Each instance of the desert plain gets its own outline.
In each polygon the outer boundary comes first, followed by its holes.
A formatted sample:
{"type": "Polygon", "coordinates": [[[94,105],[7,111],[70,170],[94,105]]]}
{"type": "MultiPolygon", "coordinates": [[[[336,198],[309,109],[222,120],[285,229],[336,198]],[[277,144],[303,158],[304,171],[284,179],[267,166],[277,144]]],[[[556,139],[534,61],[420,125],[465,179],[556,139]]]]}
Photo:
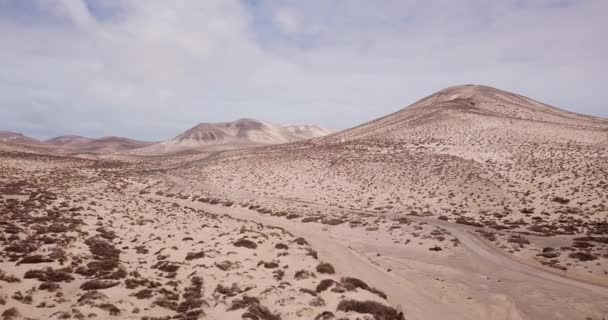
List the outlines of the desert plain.
{"type": "Polygon", "coordinates": [[[110,138],[95,140],[72,136],[45,142],[7,133],[0,147],[0,316],[4,319],[278,319],[364,319],[387,320],[418,319],[563,319],[599,320],[608,318],[608,120],[564,111],[522,96],[486,86],[468,85],[447,88],[382,118],[340,132],[305,126],[283,127],[247,118],[230,123],[199,125],[168,141],[158,143],[110,138]]]}

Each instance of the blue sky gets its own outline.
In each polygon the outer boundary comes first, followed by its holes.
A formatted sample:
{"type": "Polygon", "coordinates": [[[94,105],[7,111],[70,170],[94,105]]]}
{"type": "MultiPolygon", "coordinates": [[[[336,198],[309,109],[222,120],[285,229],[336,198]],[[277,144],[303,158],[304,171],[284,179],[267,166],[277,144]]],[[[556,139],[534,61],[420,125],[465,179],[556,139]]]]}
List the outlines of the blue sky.
{"type": "Polygon", "coordinates": [[[0,128],[42,138],[65,134],[92,136],[118,135],[150,140],[167,139],[200,122],[217,122],[249,117],[281,123],[313,123],[336,129],[348,128],[398,110],[427,95],[449,86],[468,83],[484,84],[522,94],[570,111],[608,117],[608,91],[604,87],[608,66],[607,18],[608,1],[596,0],[565,1],[541,0],[435,0],[349,0],[268,1],[264,0],[0,0],[0,128]]]}

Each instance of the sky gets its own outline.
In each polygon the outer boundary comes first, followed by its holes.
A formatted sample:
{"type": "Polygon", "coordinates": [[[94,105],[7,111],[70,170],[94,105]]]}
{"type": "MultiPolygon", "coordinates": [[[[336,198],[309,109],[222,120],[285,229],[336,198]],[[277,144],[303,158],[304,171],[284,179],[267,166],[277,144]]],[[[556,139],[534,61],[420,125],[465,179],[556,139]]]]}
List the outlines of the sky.
{"type": "Polygon", "coordinates": [[[314,124],[333,129],[345,129],[393,112],[446,87],[463,84],[482,84],[521,94],[566,110],[608,118],[608,81],[608,1],[602,0],[373,0],[302,0],[0,0],[0,128],[42,139],[65,134],[99,137],[113,135],[145,140],[166,140],[201,122],[224,122],[246,117],[286,124],[314,124]]]}

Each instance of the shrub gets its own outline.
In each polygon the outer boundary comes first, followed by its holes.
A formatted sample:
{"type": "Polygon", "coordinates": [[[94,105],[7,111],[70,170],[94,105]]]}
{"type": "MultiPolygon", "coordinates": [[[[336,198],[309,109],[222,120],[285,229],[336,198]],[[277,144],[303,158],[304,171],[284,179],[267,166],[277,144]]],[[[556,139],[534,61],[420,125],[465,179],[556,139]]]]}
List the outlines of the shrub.
{"type": "Polygon", "coordinates": [[[281,243],[277,243],[275,246],[276,249],[280,249],[287,250],[288,248],[289,247],[285,244],[281,243]]]}
{"type": "Polygon", "coordinates": [[[597,257],[591,254],[584,252],[574,252],[576,253],[571,253],[570,252],[569,257],[572,258],[582,261],[592,261],[597,259],[597,257]]]}
{"type": "Polygon", "coordinates": [[[98,307],[109,312],[111,316],[116,316],[120,314],[121,310],[112,304],[108,303],[102,303],[104,304],[100,304],[98,307]]]}
{"type": "Polygon", "coordinates": [[[45,263],[49,263],[54,261],[53,259],[39,255],[28,255],[30,256],[26,256],[19,261],[18,264],[30,264],[45,263]]]}
{"type": "Polygon", "coordinates": [[[314,319],[315,320],[330,320],[335,318],[335,316],[332,312],[328,311],[325,311],[317,315],[314,319]]]}
{"type": "Polygon", "coordinates": [[[309,245],[307,241],[303,238],[299,237],[301,238],[297,238],[293,240],[293,242],[299,245],[309,245]]]}
{"type": "Polygon", "coordinates": [[[4,281],[10,283],[16,283],[20,282],[20,279],[14,276],[5,274],[1,269],[0,271],[0,281],[4,281]]]}
{"type": "Polygon", "coordinates": [[[243,309],[247,308],[247,310],[242,316],[243,319],[252,318],[250,319],[269,320],[281,320],[280,316],[269,311],[267,308],[260,305],[260,301],[256,298],[247,296],[245,296],[241,299],[235,299],[229,309],[229,311],[243,309]]]}
{"type": "Polygon", "coordinates": [[[191,260],[203,258],[205,257],[205,253],[204,251],[201,251],[197,252],[192,252],[188,253],[185,259],[189,261],[191,260]]]}
{"type": "Polygon", "coordinates": [[[93,290],[98,290],[110,288],[119,285],[119,282],[106,281],[100,280],[90,280],[85,282],[79,287],[83,290],[88,290],[86,291],[93,290]]]}
{"type": "Polygon", "coordinates": [[[148,288],[140,290],[138,292],[131,294],[131,296],[135,296],[138,299],[148,299],[152,297],[153,295],[153,291],[150,289],[146,289],[148,288]]]}
{"type": "Polygon", "coordinates": [[[316,271],[323,274],[333,274],[335,273],[335,269],[334,268],[331,264],[327,263],[321,263],[316,267],[316,271]]]}
{"type": "Polygon", "coordinates": [[[383,299],[387,299],[387,297],[385,293],[376,289],[371,287],[361,280],[356,278],[346,277],[345,277],[341,279],[341,283],[347,290],[351,291],[357,288],[359,288],[368,291],[377,295],[383,298],[383,299]]]}
{"type": "Polygon", "coordinates": [[[395,309],[391,307],[372,301],[363,301],[347,300],[343,300],[338,304],[337,309],[338,311],[362,313],[369,314],[373,316],[375,320],[406,320],[402,312],[399,312],[395,309]]]}
{"type": "Polygon", "coordinates": [[[311,277],[315,277],[314,273],[311,272],[306,270],[300,270],[295,272],[294,277],[297,280],[301,280],[306,279],[311,277]]]}
{"type": "Polygon", "coordinates": [[[61,288],[59,284],[52,282],[44,282],[42,283],[41,283],[38,289],[41,290],[45,290],[49,292],[54,292],[60,289],[61,288]]]}
{"type": "Polygon", "coordinates": [[[6,310],[2,313],[2,316],[3,320],[11,320],[19,316],[19,313],[17,309],[13,307],[6,310]]]}
{"type": "Polygon", "coordinates": [[[318,284],[316,288],[316,292],[319,293],[324,291],[328,289],[331,285],[336,283],[334,280],[330,279],[324,279],[318,284]]]}
{"type": "Polygon", "coordinates": [[[256,243],[252,241],[247,239],[242,238],[238,240],[236,240],[233,244],[234,246],[239,247],[245,247],[251,249],[255,249],[257,248],[257,244],[256,243]]]}
{"type": "Polygon", "coordinates": [[[24,276],[25,279],[36,279],[42,282],[70,282],[74,280],[74,277],[65,271],[59,270],[53,270],[51,267],[40,270],[30,270],[25,273],[24,276]]]}

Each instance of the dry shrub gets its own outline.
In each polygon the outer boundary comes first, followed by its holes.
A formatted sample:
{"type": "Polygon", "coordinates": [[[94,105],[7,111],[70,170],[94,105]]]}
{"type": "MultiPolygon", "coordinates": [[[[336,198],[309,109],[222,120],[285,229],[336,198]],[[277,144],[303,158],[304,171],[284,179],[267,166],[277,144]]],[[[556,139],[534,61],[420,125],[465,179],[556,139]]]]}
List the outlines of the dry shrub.
{"type": "Polygon", "coordinates": [[[260,305],[260,301],[256,298],[247,296],[245,296],[241,299],[235,299],[229,309],[229,311],[243,309],[247,308],[247,310],[242,316],[243,319],[276,320],[281,320],[280,316],[271,312],[264,306],[260,305]]]}
{"type": "Polygon", "coordinates": [[[41,290],[45,290],[49,292],[54,292],[60,289],[61,289],[60,285],[54,282],[44,282],[42,283],[41,283],[38,289],[41,290]]]}
{"type": "Polygon", "coordinates": [[[259,261],[257,265],[258,266],[262,265],[267,269],[273,269],[279,267],[279,264],[276,262],[272,261],[268,262],[264,261],[259,261]]]}
{"type": "Polygon", "coordinates": [[[98,306],[100,309],[108,311],[111,316],[116,316],[120,314],[121,313],[120,309],[115,306],[115,305],[108,303],[103,303],[98,306]]]}
{"type": "Polygon", "coordinates": [[[337,309],[338,311],[362,313],[365,314],[371,314],[375,320],[405,320],[403,313],[398,311],[392,307],[386,306],[377,302],[370,301],[343,300],[338,304],[337,309]]]}
{"type": "Polygon", "coordinates": [[[576,253],[571,253],[570,252],[569,257],[572,258],[582,261],[592,261],[597,259],[597,257],[591,254],[584,252],[574,252],[576,253]]]}
{"type": "Polygon", "coordinates": [[[308,294],[312,296],[317,296],[317,293],[315,291],[305,288],[300,288],[299,290],[300,292],[308,294]]]}
{"type": "Polygon", "coordinates": [[[29,255],[24,257],[17,263],[20,264],[30,264],[45,263],[49,263],[54,261],[53,259],[40,255],[29,255]]]}
{"type": "Polygon", "coordinates": [[[302,280],[307,279],[311,277],[315,277],[315,274],[312,272],[305,270],[300,270],[295,272],[294,277],[297,280],[302,280]]]}
{"type": "Polygon", "coordinates": [[[329,218],[331,219],[326,219],[321,221],[322,224],[331,225],[333,226],[342,224],[346,221],[345,220],[337,218],[329,218]]]}
{"type": "Polygon", "coordinates": [[[287,250],[288,248],[289,247],[285,244],[281,243],[277,243],[275,246],[276,250],[277,249],[287,250]]]}
{"type": "Polygon", "coordinates": [[[335,318],[335,316],[332,312],[328,311],[325,311],[317,315],[314,319],[315,320],[330,320],[335,318]]]}
{"type": "Polygon", "coordinates": [[[94,290],[100,290],[110,288],[119,285],[119,282],[106,281],[102,280],[90,280],[85,282],[80,286],[81,291],[82,290],[87,290],[85,291],[94,290]]]}
{"type": "Polygon", "coordinates": [[[257,244],[256,243],[252,241],[247,239],[242,238],[237,240],[233,243],[234,246],[239,247],[245,247],[251,249],[255,249],[257,248],[257,244]]]}
{"type": "Polygon", "coordinates": [[[138,292],[131,294],[131,296],[135,296],[138,299],[148,299],[152,297],[153,295],[153,291],[150,289],[146,289],[148,288],[140,290],[138,292]]]}
{"type": "Polygon", "coordinates": [[[107,299],[106,295],[97,291],[88,291],[83,294],[78,298],[77,302],[80,303],[84,303],[89,304],[97,300],[102,300],[107,299]]]}
{"type": "Polygon", "coordinates": [[[236,283],[233,283],[231,287],[225,287],[220,284],[217,285],[214,291],[215,293],[219,293],[225,295],[229,297],[233,297],[242,292],[236,283]]]}
{"type": "Polygon", "coordinates": [[[175,271],[179,270],[180,266],[179,264],[175,262],[165,261],[159,261],[159,262],[152,266],[151,267],[151,268],[160,270],[165,272],[172,273],[177,272],[175,271]]]}
{"type": "Polygon", "coordinates": [[[335,269],[334,268],[331,264],[327,263],[321,263],[316,267],[316,271],[322,274],[333,274],[335,273],[335,269]]]}
{"type": "Polygon", "coordinates": [[[205,253],[204,251],[200,251],[198,252],[192,252],[188,253],[185,259],[186,260],[190,261],[191,260],[203,258],[205,257],[205,253]]]}
{"type": "Polygon", "coordinates": [[[337,283],[333,280],[331,279],[324,279],[318,284],[316,288],[316,292],[319,293],[324,291],[328,289],[332,284],[336,284],[337,283]]]}
{"type": "Polygon", "coordinates": [[[10,283],[16,283],[20,282],[20,279],[12,275],[8,275],[3,272],[5,271],[0,270],[0,281],[2,281],[10,283]]]}
{"type": "Polygon", "coordinates": [[[18,310],[14,307],[13,307],[6,310],[2,313],[2,319],[5,320],[10,320],[14,319],[19,316],[19,314],[18,310]]]}
{"type": "Polygon", "coordinates": [[[153,304],[158,306],[164,308],[174,311],[177,311],[179,306],[178,306],[177,302],[169,300],[170,299],[164,298],[159,298],[153,302],[153,304]]]}
{"type": "Polygon", "coordinates": [[[95,256],[98,256],[98,260],[113,259],[118,259],[120,254],[120,250],[114,247],[114,245],[99,236],[95,236],[86,240],[85,242],[89,247],[90,252],[95,256]]]}
{"type": "Polygon", "coordinates": [[[309,244],[305,239],[300,237],[301,238],[297,238],[293,240],[293,242],[299,245],[309,245],[309,244]]]}
{"type": "Polygon", "coordinates": [[[377,295],[383,298],[383,299],[387,299],[387,298],[386,294],[381,291],[380,291],[375,288],[371,287],[361,280],[360,279],[348,277],[345,277],[341,279],[341,283],[343,287],[349,291],[355,290],[357,288],[368,291],[377,295]]]}
{"type": "Polygon", "coordinates": [[[74,280],[74,277],[65,269],[54,270],[50,267],[40,270],[30,270],[25,273],[24,276],[25,279],[36,279],[43,282],[70,282],[74,280]]]}

